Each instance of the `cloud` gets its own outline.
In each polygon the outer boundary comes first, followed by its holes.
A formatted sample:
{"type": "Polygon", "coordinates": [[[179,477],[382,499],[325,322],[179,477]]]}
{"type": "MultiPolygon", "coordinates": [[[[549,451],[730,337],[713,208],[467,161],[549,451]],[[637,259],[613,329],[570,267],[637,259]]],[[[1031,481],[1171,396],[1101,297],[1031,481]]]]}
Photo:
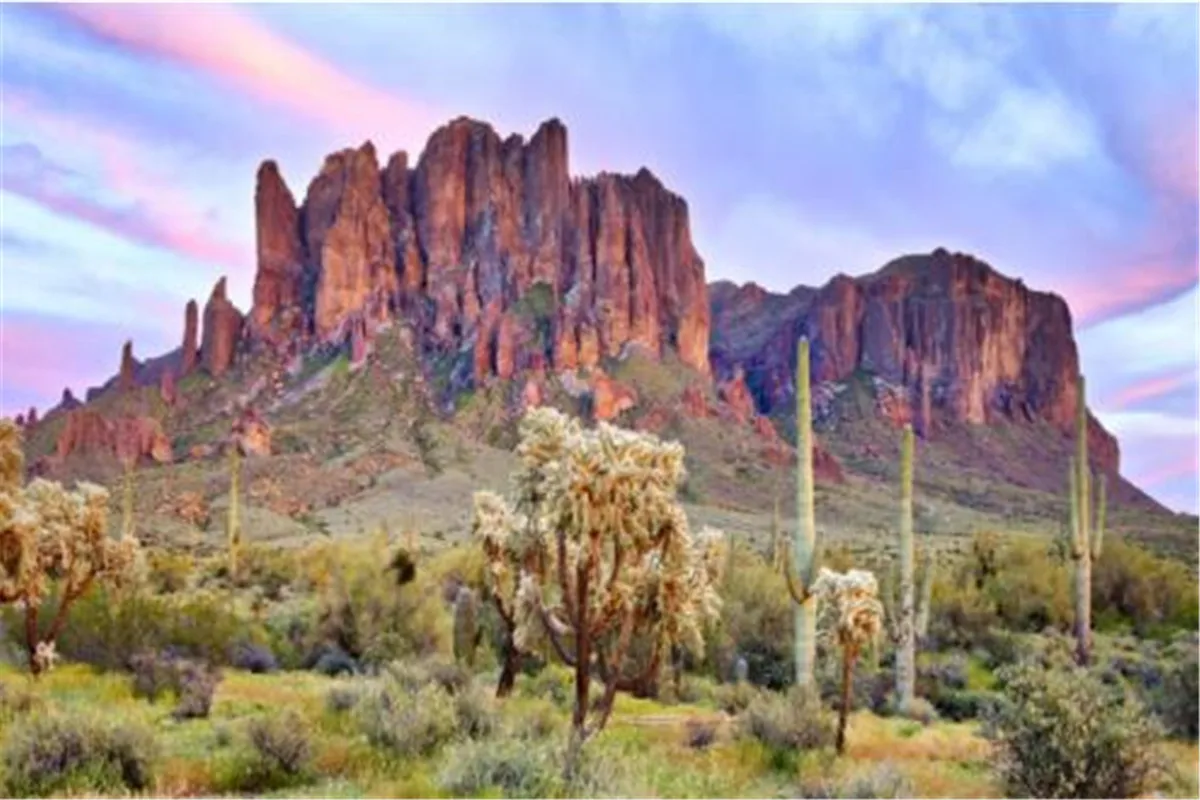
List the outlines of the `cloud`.
{"type": "Polygon", "coordinates": [[[1116,411],[1139,406],[1189,386],[1195,388],[1198,376],[1198,366],[1192,365],[1182,371],[1159,375],[1134,382],[1123,387],[1108,399],[1102,399],[1101,406],[1116,411]]]}
{"type": "Polygon", "coordinates": [[[342,72],[336,67],[273,32],[244,8],[211,5],[194,7],[73,5],[63,11],[97,36],[140,54],[207,73],[227,82],[236,89],[282,107],[341,132],[361,137],[363,130],[426,130],[433,124],[431,110],[403,100],[342,72]]]}

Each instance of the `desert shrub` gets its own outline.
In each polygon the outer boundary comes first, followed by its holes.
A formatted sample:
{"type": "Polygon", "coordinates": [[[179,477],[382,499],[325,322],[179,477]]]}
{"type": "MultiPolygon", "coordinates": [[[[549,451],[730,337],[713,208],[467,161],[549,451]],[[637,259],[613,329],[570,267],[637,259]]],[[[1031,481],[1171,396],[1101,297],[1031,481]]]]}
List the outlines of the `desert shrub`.
{"type": "Polygon", "coordinates": [[[705,750],[713,744],[717,737],[717,727],[715,722],[698,718],[689,718],[685,723],[684,741],[685,745],[692,749],[705,750]]]}
{"type": "Polygon", "coordinates": [[[28,714],[36,709],[40,711],[42,702],[39,696],[25,687],[10,683],[0,682],[0,723],[9,724],[19,717],[28,714]]]}
{"type": "Polygon", "coordinates": [[[469,738],[483,738],[492,734],[499,725],[499,717],[493,693],[483,688],[480,684],[474,682],[456,692],[453,696],[458,729],[469,738]]]}
{"type": "Polygon", "coordinates": [[[522,702],[515,710],[510,706],[504,715],[505,727],[509,735],[521,738],[537,740],[557,737],[563,731],[567,720],[558,707],[548,700],[541,699],[522,702]]]}
{"type": "Polygon", "coordinates": [[[1140,635],[1149,635],[1161,629],[1178,629],[1194,631],[1200,626],[1196,570],[1178,561],[1156,555],[1144,548],[1118,538],[1105,542],[1100,559],[1093,564],[1092,589],[1093,616],[1099,629],[1127,623],[1140,635]]]}
{"type": "Polygon", "coordinates": [[[794,679],[794,663],[792,653],[794,614],[783,576],[775,570],[758,554],[746,548],[738,547],[734,549],[731,566],[720,590],[722,605],[720,620],[706,636],[709,672],[717,677],[729,675],[728,665],[739,655],[747,660],[749,682],[778,691],[790,686],[794,679]]]}
{"type": "Polygon", "coordinates": [[[982,718],[998,701],[999,696],[996,692],[981,690],[960,689],[939,692],[931,701],[938,715],[947,720],[958,722],[982,718]]]}
{"type": "Polygon", "coordinates": [[[316,647],[302,663],[303,667],[329,677],[337,677],[343,675],[354,675],[360,673],[360,667],[356,660],[336,645],[323,644],[316,647]]]}
{"type": "Polygon", "coordinates": [[[1195,639],[1184,641],[1167,668],[1161,688],[1152,695],[1152,706],[1170,735],[1195,741],[1197,737],[1197,729],[1200,718],[1200,689],[1198,685],[1198,659],[1195,639]]]}
{"type": "Polygon", "coordinates": [[[747,682],[740,683],[724,684],[717,687],[715,700],[718,708],[733,716],[741,713],[750,706],[752,702],[762,694],[762,690],[747,682]]]}
{"type": "Polygon", "coordinates": [[[176,689],[178,700],[172,715],[179,720],[205,718],[209,717],[216,688],[222,677],[218,670],[208,665],[186,660],[178,662],[176,669],[176,689]]]}
{"type": "Polygon", "coordinates": [[[547,698],[561,708],[566,708],[574,703],[574,674],[567,668],[557,664],[549,664],[532,676],[523,675],[518,678],[517,689],[524,697],[547,698]]]}
{"type": "Polygon", "coordinates": [[[1149,790],[1163,768],[1154,746],[1162,731],[1134,697],[1122,688],[1105,686],[1096,676],[1078,668],[1046,669],[1029,663],[1003,669],[998,677],[1003,688],[1001,701],[988,715],[984,733],[998,744],[1001,777],[1009,796],[1056,797],[1137,797],[1149,790]]]}
{"type": "Polygon", "coordinates": [[[363,691],[360,686],[347,682],[329,688],[326,694],[325,708],[332,713],[339,714],[349,711],[357,705],[361,698],[363,691]]]}
{"type": "Polygon", "coordinates": [[[915,790],[911,782],[891,764],[885,763],[840,780],[818,779],[802,781],[793,796],[800,798],[897,798],[914,797],[915,790]]]}
{"type": "Polygon", "coordinates": [[[358,704],[354,711],[357,724],[371,744],[401,757],[425,755],[452,739],[458,731],[458,711],[452,697],[439,687],[429,684],[412,692],[394,680],[384,678],[371,694],[358,704]]]}
{"type": "Polygon", "coordinates": [[[787,768],[793,765],[793,757],[798,751],[822,749],[834,745],[835,722],[832,714],[822,707],[819,697],[815,692],[793,689],[787,694],[764,693],[753,701],[738,719],[738,736],[759,741],[772,754],[773,766],[787,768]]]}
{"type": "Polygon", "coordinates": [[[7,735],[3,752],[4,772],[3,790],[9,796],[16,797],[103,791],[143,791],[150,787],[152,780],[152,766],[157,754],[156,742],[147,730],[126,723],[105,721],[95,717],[79,717],[53,713],[30,715],[13,724],[7,735]]]}
{"type": "Polygon", "coordinates": [[[182,592],[187,588],[193,571],[194,559],[191,555],[163,550],[153,550],[146,555],[147,575],[147,583],[157,594],[170,594],[182,592]]]}
{"type": "Polygon", "coordinates": [[[256,674],[262,674],[274,672],[279,668],[278,662],[268,646],[246,642],[242,642],[233,646],[230,658],[230,665],[236,669],[247,671],[256,674]]]}
{"type": "Polygon", "coordinates": [[[257,756],[259,767],[264,774],[281,776],[286,784],[301,779],[308,770],[312,753],[312,749],[305,721],[293,711],[282,715],[260,718],[250,722],[247,731],[249,740],[257,756]]]}
{"type": "Polygon", "coordinates": [[[554,797],[561,769],[562,754],[557,746],[548,742],[534,743],[521,739],[503,738],[484,742],[469,741],[457,745],[447,752],[437,779],[439,787],[450,795],[458,797],[473,797],[486,796],[497,790],[505,797],[518,798],[554,797]]]}

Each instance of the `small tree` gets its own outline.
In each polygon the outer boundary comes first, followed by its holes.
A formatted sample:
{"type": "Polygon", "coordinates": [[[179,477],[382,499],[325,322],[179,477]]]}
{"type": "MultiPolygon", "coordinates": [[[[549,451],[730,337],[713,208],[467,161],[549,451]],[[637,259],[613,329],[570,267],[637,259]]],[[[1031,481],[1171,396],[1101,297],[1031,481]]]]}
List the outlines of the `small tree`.
{"type": "Polygon", "coordinates": [[[703,650],[702,625],[720,612],[717,590],[725,560],[723,534],[707,528],[694,538],[676,495],[684,477],[683,448],[650,435],[630,432],[604,424],[591,431],[551,408],[530,411],[521,422],[517,453],[522,465],[515,478],[518,511],[500,510],[493,495],[482,502],[493,506],[493,519],[504,522],[494,531],[477,515],[493,584],[498,577],[510,582],[518,571],[516,593],[508,600],[515,648],[528,652],[545,639],[556,656],[575,670],[575,702],[567,770],[571,772],[583,743],[606,725],[617,691],[633,686],[655,670],[677,645],[698,653],[703,650]],[[651,653],[642,675],[629,675],[630,645],[636,636],[651,643],[651,653]],[[593,673],[604,687],[596,704],[589,701],[593,673]]]}
{"type": "Polygon", "coordinates": [[[838,755],[844,753],[846,728],[851,700],[854,664],[865,646],[875,643],[883,626],[883,608],[878,598],[878,587],[874,575],[868,571],[851,570],[843,574],[822,568],[812,587],[813,594],[819,599],[824,633],[841,650],[842,661],[841,698],[836,743],[838,755]]]}
{"type": "Polygon", "coordinates": [[[66,623],[70,606],[97,583],[116,585],[129,575],[137,552],[137,542],[131,537],[114,540],[108,537],[108,491],[86,482],[71,493],[59,484],[40,479],[23,486],[24,462],[19,428],[10,419],[0,420],[0,603],[12,603],[23,609],[25,618],[25,641],[31,671],[35,677],[51,667],[55,658],[54,643],[66,623]],[[58,586],[57,604],[47,626],[40,616],[53,584],[58,586]]]}

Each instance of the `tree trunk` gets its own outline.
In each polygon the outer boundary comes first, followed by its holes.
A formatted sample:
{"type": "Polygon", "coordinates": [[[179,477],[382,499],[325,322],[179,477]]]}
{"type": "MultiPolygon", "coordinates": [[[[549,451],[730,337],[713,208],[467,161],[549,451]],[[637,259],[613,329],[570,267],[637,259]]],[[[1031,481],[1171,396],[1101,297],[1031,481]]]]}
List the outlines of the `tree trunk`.
{"type": "Polygon", "coordinates": [[[498,699],[506,697],[511,693],[515,685],[516,676],[519,668],[520,655],[512,640],[511,633],[506,635],[502,670],[498,683],[496,695],[498,699]]]}
{"type": "Polygon", "coordinates": [[[841,700],[836,741],[836,753],[843,756],[845,748],[845,733],[850,710],[851,698],[853,664],[857,654],[857,648],[847,647],[843,652],[841,700]]]}

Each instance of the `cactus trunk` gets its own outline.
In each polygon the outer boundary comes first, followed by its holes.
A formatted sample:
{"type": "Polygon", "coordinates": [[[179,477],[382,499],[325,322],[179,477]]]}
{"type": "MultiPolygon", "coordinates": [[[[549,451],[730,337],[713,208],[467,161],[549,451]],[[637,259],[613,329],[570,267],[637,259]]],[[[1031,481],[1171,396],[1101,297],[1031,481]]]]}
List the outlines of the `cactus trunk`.
{"type": "MultiPolygon", "coordinates": [[[[810,381],[810,348],[808,338],[801,338],[798,344],[797,361],[797,527],[793,542],[793,562],[797,571],[804,577],[806,594],[810,589],[812,577],[816,572],[814,562],[816,539],[815,526],[811,398],[810,381]]],[[[816,625],[816,599],[809,596],[795,606],[794,645],[795,677],[797,686],[806,687],[813,685],[814,680],[816,625]]]]}
{"type": "Polygon", "coordinates": [[[901,474],[899,540],[899,596],[898,645],[895,663],[895,678],[899,712],[907,713],[915,694],[914,550],[913,539],[913,431],[911,425],[906,425],[903,434],[901,452],[901,474]]]}
{"type": "Polygon", "coordinates": [[[134,515],[133,468],[133,463],[130,459],[125,464],[122,509],[122,536],[126,538],[134,538],[134,515]]]}
{"type": "Polygon", "coordinates": [[[474,592],[465,586],[461,586],[456,594],[453,618],[453,647],[456,661],[473,669],[475,664],[475,656],[479,635],[477,619],[477,605],[474,592]]]}
{"type": "Polygon", "coordinates": [[[1092,639],[1091,628],[1091,602],[1092,560],[1100,556],[1105,522],[1106,490],[1105,476],[1101,475],[1098,480],[1097,507],[1094,527],[1091,518],[1091,486],[1087,434],[1086,385],[1084,377],[1079,376],[1076,416],[1076,453],[1069,471],[1071,556],[1075,565],[1073,585],[1075,618],[1076,662],[1085,667],[1090,661],[1092,639]]]}
{"type": "Polygon", "coordinates": [[[231,579],[236,580],[238,574],[239,560],[241,545],[241,533],[239,507],[240,485],[240,461],[236,445],[231,448],[230,455],[230,493],[228,519],[229,572],[231,579]]]}

